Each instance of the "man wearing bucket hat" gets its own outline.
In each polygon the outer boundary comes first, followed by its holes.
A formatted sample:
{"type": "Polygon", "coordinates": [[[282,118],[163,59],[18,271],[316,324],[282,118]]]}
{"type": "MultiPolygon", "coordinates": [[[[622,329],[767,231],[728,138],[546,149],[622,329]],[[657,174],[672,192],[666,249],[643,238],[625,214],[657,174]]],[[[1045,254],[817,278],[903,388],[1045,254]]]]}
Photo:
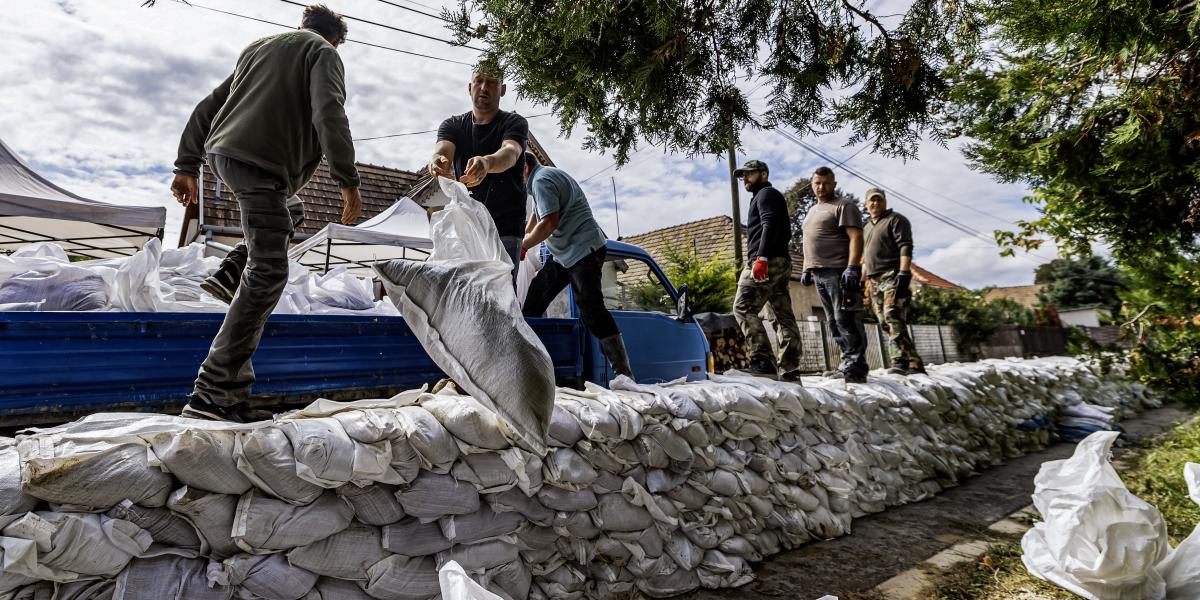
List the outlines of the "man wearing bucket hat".
{"type": "Polygon", "coordinates": [[[866,194],[866,204],[870,217],[864,227],[864,272],[873,310],[882,329],[888,334],[892,358],[890,374],[926,373],[907,326],[907,313],[911,298],[911,261],[913,242],[911,225],[906,217],[888,208],[885,191],[872,187],[866,194]]]}
{"type": "Polygon", "coordinates": [[[751,360],[746,372],[758,376],[774,378],[780,373],[783,380],[798,382],[800,378],[799,365],[802,347],[799,329],[794,316],[788,285],[792,269],[789,252],[790,230],[789,216],[784,195],[770,184],[768,166],[760,160],[750,160],[734,172],[734,176],[741,179],[746,190],[752,193],[747,224],[747,243],[748,265],[740,274],[733,308],[735,317],[749,343],[751,360]],[[774,314],[774,325],[779,343],[778,364],[759,313],[767,303],[774,314]]]}

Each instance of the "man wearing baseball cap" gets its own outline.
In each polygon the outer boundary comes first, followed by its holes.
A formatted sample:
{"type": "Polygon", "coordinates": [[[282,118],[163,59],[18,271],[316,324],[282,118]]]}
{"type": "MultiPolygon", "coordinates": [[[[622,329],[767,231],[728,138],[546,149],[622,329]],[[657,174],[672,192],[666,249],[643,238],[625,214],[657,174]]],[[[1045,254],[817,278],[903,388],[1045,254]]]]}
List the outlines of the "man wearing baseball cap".
{"type": "Polygon", "coordinates": [[[734,176],[741,179],[746,190],[753,194],[748,213],[747,240],[748,266],[740,274],[733,308],[735,317],[749,343],[751,360],[746,372],[756,376],[775,378],[782,371],[782,380],[798,382],[800,378],[799,365],[802,347],[799,329],[795,319],[788,287],[792,267],[788,249],[790,238],[789,216],[784,195],[770,184],[768,166],[760,160],[750,160],[734,172],[734,176]],[[778,366],[759,313],[767,303],[774,313],[774,325],[780,346],[778,366]]]}
{"type": "Polygon", "coordinates": [[[885,191],[872,187],[866,194],[866,204],[870,217],[864,227],[864,272],[872,307],[882,329],[889,337],[892,359],[889,373],[905,375],[911,372],[925,373],[925,368],[907,328],[907,312],[911,299],[911,259],[913,247],[911,224],[906,217],[888,208],[885,191]]]}

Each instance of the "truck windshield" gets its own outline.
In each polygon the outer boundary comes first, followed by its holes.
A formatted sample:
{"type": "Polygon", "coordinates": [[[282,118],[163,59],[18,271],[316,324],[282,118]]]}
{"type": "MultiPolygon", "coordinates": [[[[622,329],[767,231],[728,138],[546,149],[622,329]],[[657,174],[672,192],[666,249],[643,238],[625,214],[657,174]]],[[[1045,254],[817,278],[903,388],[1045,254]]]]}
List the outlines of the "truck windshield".
{"type": "Polygon", "coordinates": [[[601,283],[606,306],[611,310],[654,312],[672,314],[675,309],[673,300],[663,282],[647,263],[641,259],[615,256],[608,256],[602,269],[601,283]]]}

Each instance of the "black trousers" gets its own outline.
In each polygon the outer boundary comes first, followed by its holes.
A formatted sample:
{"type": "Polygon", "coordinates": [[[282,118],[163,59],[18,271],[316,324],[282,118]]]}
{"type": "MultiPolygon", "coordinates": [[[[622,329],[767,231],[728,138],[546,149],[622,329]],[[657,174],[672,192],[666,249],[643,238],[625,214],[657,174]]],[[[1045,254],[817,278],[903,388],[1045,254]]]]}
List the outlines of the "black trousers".
{"type": "Polygon", "coordinates": [[[584,323],[598,339],[604,339],[620,333],[615,321],[605,305],[601,288],[601,270],[605,261],[606,249],[601,247],[569,268],[564,267],[552,259],[544,265],[530,285],[523,309],[524,317],[541,317],[555,297],[570,283],[574,292],[574,297],[584,323]]]}

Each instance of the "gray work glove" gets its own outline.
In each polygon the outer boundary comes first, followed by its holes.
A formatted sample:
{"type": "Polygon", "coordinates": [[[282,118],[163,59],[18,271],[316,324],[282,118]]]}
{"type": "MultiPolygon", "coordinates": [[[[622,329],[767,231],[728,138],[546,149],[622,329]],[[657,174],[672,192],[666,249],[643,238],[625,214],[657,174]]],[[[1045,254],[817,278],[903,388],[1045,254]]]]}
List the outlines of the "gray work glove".
{"type": "Polygon", "coordinates": [[[848,290],[855,290],[860,289],[862,268],[861,265],[850,265],[846,267],[841,276],[841,281],[842,287],[848,290]]]}

